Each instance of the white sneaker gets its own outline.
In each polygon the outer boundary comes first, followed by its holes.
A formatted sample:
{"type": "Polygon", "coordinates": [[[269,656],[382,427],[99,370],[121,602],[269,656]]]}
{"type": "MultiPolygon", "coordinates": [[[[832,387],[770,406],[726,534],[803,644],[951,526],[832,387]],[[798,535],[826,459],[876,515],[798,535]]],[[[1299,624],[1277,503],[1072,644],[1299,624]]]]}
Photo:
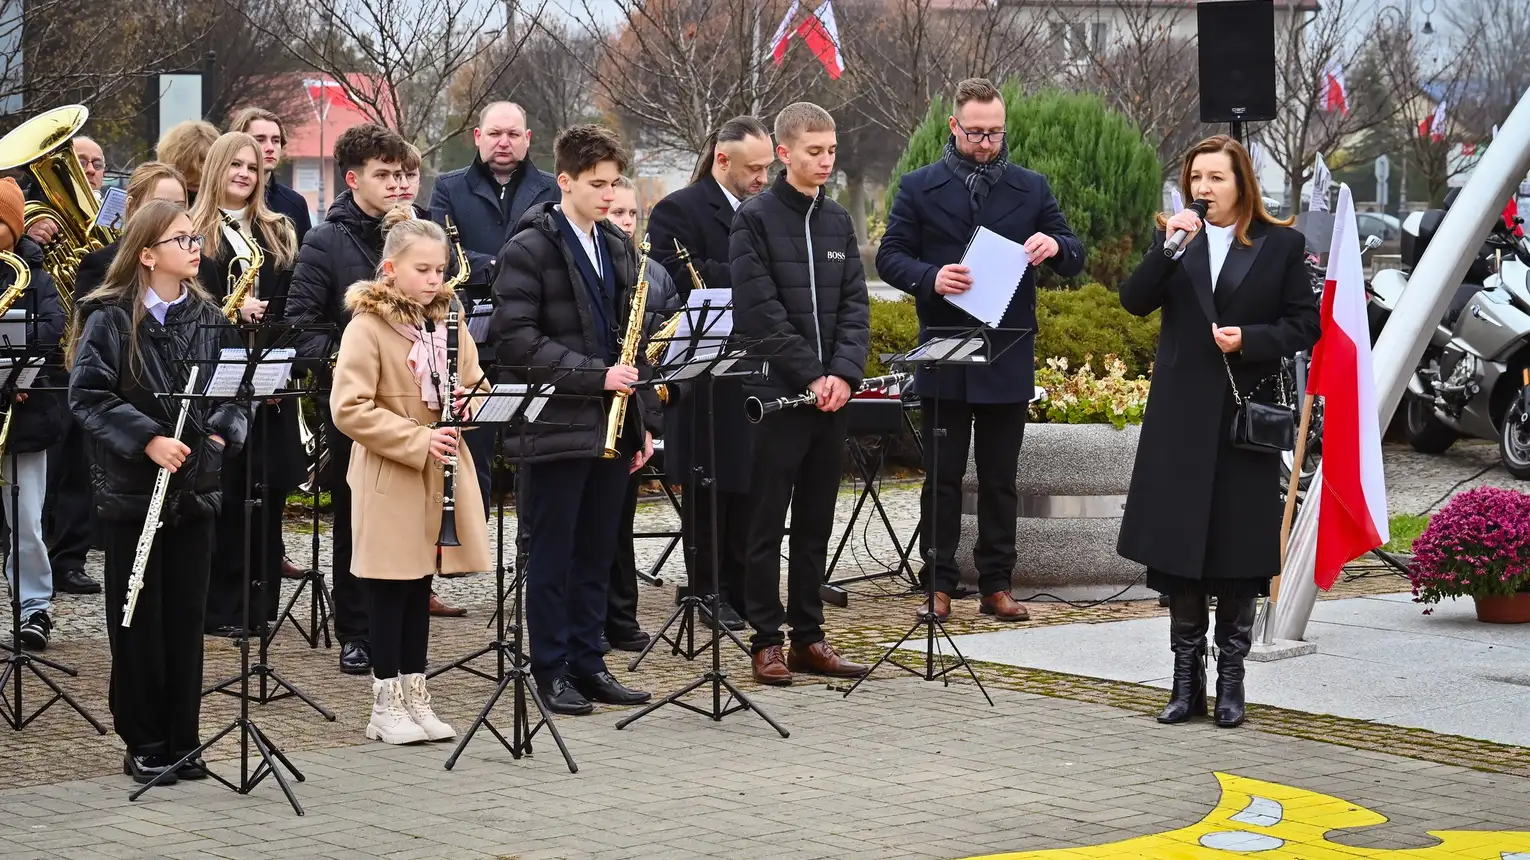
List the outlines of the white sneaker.
{"type": "Polygon", "coordinates": [[[452,727],[439,719],[434,713],[431,705],[432,700],[425,683],[425,674],[418,674],[401,675],[404,692],[404,706],[413,722],[423,729],[430,741],[448,740],[457,736],[452,727]]]}
{"type": "Polygon", "coordinates": [[[410,716],[404,705],[404,693],[399,677],[387,679],[373,679],[374,702],[370,720],[366,730],[366,738],[392,744],[407,744],[427,741],[429,736],[410,716]]]}

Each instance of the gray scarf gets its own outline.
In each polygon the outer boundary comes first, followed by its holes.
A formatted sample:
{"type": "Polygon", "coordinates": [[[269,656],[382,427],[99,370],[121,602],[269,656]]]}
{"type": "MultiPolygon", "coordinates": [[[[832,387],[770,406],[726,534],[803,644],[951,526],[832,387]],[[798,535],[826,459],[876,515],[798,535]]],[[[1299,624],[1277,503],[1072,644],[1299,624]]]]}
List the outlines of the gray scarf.
{"type": "Polygon", "coordinates": [[[956,148],[954,136],[950,136],[946,144],[943,160],[946,164],[964,183],[970,192],[972,207],[974,215],[980,210],[988,194],[999,179],[1008,163],[1007,144],[1001,146],[996,156],[986,163],[978,163],[961,154],[956,148]]]}

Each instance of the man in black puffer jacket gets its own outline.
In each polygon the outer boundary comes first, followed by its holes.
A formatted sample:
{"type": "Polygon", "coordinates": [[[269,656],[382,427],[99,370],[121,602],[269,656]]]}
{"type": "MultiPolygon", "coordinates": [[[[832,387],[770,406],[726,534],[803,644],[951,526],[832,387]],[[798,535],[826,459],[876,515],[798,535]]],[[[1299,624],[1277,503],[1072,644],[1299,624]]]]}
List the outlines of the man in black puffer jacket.
{"type": "Polygon", "coordinates": [[[748,620],[755,630],[752,642],[754,678],[761,684],[791,684],[793,671],[840,677],[860,677],[868,667],[846,661],[824,640],[822,599],[819,594],[832,529],[847,429],[846,403],[861,381],[869,350],[869,295],[849,213],[827,197],[822,188],[833,172],[836,144],[835,124],[828,112],[813,103],[801,102],[786,106],[776,117],[777,156],[787,167],[770,188],[739,206],[730,239],[735,331],[761,360],[762,376],[746,382],[746,390],[763,400],[814,392],[817,407],[783,410],[767,416],[757,429],[750,486],[755,506],[747,543],[745,583],[748,620]],[[781,605],[779,549],[789,506],[792,510],[786,609],[781,605]],[[791,658],[783,656],[782,622],[791,624],[791,658]]]}
{"type": "MultiPolygon", "coordinates": [[[[376,278],[384,241],[381,221],[398,196],[409,144],[395,132],[377,124],[364,124],[345,131],[336,142],[335,159],[344,172],[348,190],[339,195],[326,213],[326,220],[309,231],[300,249],[288,293],[284,322],[301,325],[332,324],[334,332],[309,331],[299,334],[296,347],[301,365],[318,372],[322,388],[329,388],[330,358],[338,347],[340,334],[351,317],[344,301],[346,291],[354,282],[376,278]]],[[[351,572],[351,493],[346,478],[352,441],[335,428],[328,408],[323,409],[324,431],[329,453],[329,468],[320,480],[331,493],[333,516],[332,582],[334,636],[341,642],[340,670],[348,674],[368,674],[371,670],[368,615],[365,591],[351,572]]]]}
{"type": "Polygon", "coordinates": [[[506,455],[522,461],[518,510],[523,514],[528,547],[527,614],[533,674],[547,708],[559,714],[591,714],[594,702],[637,705],[650,694],[626,688],[607,671],[600,643],[606,619],[608,582],[617,547],[618,525],[629,476],[652,456],[652,436],[663,420],[652,388],[629,389],[639,378],[642,350],[631,364],[619,363],[620,343],[637,279],[632,245],[627,235],[605,219],[627,157],[615,133],[596,125],[578,125],[561,132],[554,146],[562,202],[542,204],[527,211],[520,229],[499,253],[494,290],[497,301],[490,327],[501,373],[520,383],[552,384],[556,395],[532,425],[505,435],[506,455]],[[626,415],[614,458],[603,457],[608,411],[616,402],[602,397],[607,392],[628,392],[626,415]]]}
{"type": "MultiPolygon", "coordinates": [[[[13,532],[6,539],[5,576],[14,589],[18,581],[22,623],[18,634],[23,645],[38,651],[47,646],[51,632],[52,570],[41,524],[47,485],[47,448],[65,433],[67,418],[61,393],[18,389],[9,409],[13,411],[0,472],[8,483],[16,484],[18,505],[13,506],[11,487],[1,488],[6,518],[13,532]]],[[[12,311],[23,311],[36,322],[24,324],[24,335],[33,355],[44,357],[49,366],[61,365],[58,349],[65,322],[55,283],[43,267],[44,249],[23,233],[24,196],[13,179],[0,179],[0,250],[13,254],[28,269],[29,283],[11,306],[12,311]]],[[[55,387],[67,381],[50,367],[31,384],[37,388],[55,387]]],[[[9,290],[17,277],[11,265],[0,266],[0,294],[9,290]]]]}

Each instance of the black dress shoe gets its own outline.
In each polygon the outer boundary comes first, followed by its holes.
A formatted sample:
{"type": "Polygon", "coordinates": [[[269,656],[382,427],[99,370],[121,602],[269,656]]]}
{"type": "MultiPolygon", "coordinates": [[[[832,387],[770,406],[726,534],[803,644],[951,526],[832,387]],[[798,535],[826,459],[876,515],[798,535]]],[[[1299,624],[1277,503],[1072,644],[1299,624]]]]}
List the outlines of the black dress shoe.
{"type": "Polygon", "coordinates": [[[243,632],[239,626],[233,625],[224,625],[215,627],[209,628],[204,631],[204,635],[222,638],[237,639],[243,637],[243,632]]]}
{"type": "Polygon", "coordinates": [[[602,654],[609,653],[612,649],[611,643],[605,634],[601,634],[598,640],[598,648],[602,654]]]}
{"type": "Polygon", "coordinates": [[[606,670],[593,675],[576,678],[574,682],[581,693],[591,701],[615,705],[634,705],[646,702],[651,698],[651,693],[627,688],[620,683],[606,670]]]}
{"type": "Polygon", "coordinates": [[[619,636],[612,640],[615,649],[626,652],[640,652],[647,646],[651,638],[649,634],[640,630],[632,634],[619,636]]]}
{"type": "Polygon", "coordinates": [[[354,675],[362,675],[370,673],[372,667],[369,644],[368,640],[354,640],[342,644],[339,660],[340,670],[344,673],[354,675]]]}
{"type": "MultiPolygon", "coordinates": [[[[719,611],[719,619],[722,626],[731,631],[739,631],[744,629],[745,622],[728,602],[722,600],[719,611]]],[[[709,626],[711,622],[709,609],[711,604],[709,596],[703,598],[703,606],[702,617],[704,622],[709,626]]]]}
{"type": "Polygon", "coordinates": [[[553,713],[567,715],[587,715],[593,711],[593,704],[581,694],[567,675],[558,675],[539,685],[538,690],[547,709],[553,713]]]}
{"type": "MultiPolygon", "coordinates": [[[[195,757],[183,764],[177,769],[176,776],[181,780],[200,780],[208,778],[209,774],[205,760],[200,757],[195,757]]],[[[185,754],[181,753],[168,760],[172,764],[180,760],[185,754]]]]}
{"type": "MultiPolygon", "coordinates": [[[[171,759],[163,755],[137,756],[129,754],[125,756],[123,764],[123,773],[132,777],[138,784],[147,784],[155,780],[162,773],[175,763],[176,759],[171,759]]],[[[158,785],[172,784],[178,781],[178,774],[172,773],[159,780],[158,785]]]]}
{"type": "Polygon", "coordinates": [[[54,584],[55,590],[73,594],[91,594],[100,593],[102,589],[101,585],[87,576],[83,569],[65,569],[54,574],[54,584]]]}

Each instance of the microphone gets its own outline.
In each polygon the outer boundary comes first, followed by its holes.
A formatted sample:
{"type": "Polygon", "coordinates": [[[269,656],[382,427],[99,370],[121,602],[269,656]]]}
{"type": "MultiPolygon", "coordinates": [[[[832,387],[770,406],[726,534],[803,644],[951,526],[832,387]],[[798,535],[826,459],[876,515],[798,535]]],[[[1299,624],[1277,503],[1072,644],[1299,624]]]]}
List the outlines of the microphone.
{"type": "MultiPolygon", "coordinates": [[[[1188,234],[1187,230],[1179,229],[1170,237],[1166,241],[1164,245],[1164,253],[1166,257],[1174,257],[1186,240],[1188,234]]],[[[1208,202],[1198,198],[1190,204],[1188,209],[1196,214],[1200,219],[1204,220],[1208,206],[1208,202]]]]}

